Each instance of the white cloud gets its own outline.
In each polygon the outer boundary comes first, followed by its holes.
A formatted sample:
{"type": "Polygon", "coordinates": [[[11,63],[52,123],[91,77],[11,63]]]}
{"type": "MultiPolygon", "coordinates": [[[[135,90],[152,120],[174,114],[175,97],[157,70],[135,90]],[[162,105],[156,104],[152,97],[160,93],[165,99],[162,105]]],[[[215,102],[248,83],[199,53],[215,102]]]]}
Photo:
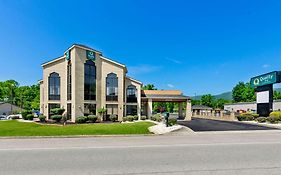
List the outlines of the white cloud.
{"type": "Polygon", "coordinates": [[[128,68],[128,72],[133,75],[138,74],[142,74],[154,72],[160,70],[161,68],[160,66],[148,65],[141,65],[137,66],[129,66],[128,68]]]}
{"type": "Polygon", "coordinates": [[[182,62],[176,59],[170,58],[164,58],[167,60],[177,64],[182,64],[182,62]]]}
{"type": "Polygon", "coordinates": [[[272,65],[266,64],[265,64],[261,67],[266,68],[268,68],[272,65]]]}
{"type": "Polygon", "coordinates": [[[173,88],[174,88],[174,85],[171,84],[167,84],[168,87],[173,88]]]}

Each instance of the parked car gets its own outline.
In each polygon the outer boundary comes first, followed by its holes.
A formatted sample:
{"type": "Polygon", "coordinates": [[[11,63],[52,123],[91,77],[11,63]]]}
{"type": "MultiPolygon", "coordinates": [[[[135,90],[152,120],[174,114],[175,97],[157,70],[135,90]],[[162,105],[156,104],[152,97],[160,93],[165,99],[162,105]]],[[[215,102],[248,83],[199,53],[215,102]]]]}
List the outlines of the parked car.
{"type": "Polygon", "coordinates": [[[11,115],[7,116],[7,120],[18,119],[22,119],[22,115],[20,114],[14,114],[16,115],[11,115]]]}
{"type": "Polygon", "coordinates": [[[5,115],[0,115],[0,120],[6,120],[7,118],[7,116],[5,115]]]}

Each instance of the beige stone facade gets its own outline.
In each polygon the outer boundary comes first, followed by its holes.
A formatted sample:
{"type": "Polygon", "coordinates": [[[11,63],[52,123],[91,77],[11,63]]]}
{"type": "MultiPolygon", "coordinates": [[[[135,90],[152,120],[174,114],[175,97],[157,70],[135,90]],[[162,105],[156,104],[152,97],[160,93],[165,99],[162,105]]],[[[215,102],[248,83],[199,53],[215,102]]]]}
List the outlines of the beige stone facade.
{"type": "Polygon", "coordinates": [[[65,51],[64,55],[51,61],[42,64],[43,72],[43,79],[39,81],[40,87],[40,112],[43,114],[49,119],[50,115],[50,109],[59,107],[65,109],[68,120],[75,122],[76,117],[93,114],[99,116],[98,109],[103,108],[107,108],[107,117],[101,119],[104,120],[108,120],[108,116],[114,114],[118,116],[118,120],[122,122],[122,117],[128,115],[136,115],[141,116],[142,92],[142,83],[134,79],[127,76],[127,70],[126,66],[105,57],[98,51],[83,45],[75,44],[65,51]],[[87,76],[88,73],[96,76],[87,76]],[[88,64],[91,68],[87,67],[88,64]]]}

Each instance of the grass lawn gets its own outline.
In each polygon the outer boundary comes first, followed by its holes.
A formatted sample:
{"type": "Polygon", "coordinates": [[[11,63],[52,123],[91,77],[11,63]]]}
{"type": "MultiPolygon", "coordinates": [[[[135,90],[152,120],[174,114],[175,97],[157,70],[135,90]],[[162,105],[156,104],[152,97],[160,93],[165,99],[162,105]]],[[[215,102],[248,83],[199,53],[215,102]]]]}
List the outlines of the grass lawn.
{"type": "Polygon", "coordinates": [[[64,126],[48,125],[42,125],[34,123],[19,122],[15,120],[11,120],[9,121],[0,121],[0,136],[59,136],[82,135],[110,135],[133,134],[149,134],[148,127],[149,127],[155,124],[148,122],[127,123],[129,124],[114,123],[110,124],[106,123],[86,124],[77,124],[64,126]]]}

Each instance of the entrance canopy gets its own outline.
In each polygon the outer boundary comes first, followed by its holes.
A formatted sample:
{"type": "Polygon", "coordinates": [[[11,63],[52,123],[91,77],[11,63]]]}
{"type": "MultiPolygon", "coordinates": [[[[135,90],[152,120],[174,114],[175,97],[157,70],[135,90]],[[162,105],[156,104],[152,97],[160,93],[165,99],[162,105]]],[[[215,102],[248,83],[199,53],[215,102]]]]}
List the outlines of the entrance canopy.
{"type": "Polygon", "coordinates": [[[179,117],[183,117],[182,108],[182,104],[185,103],[186,103],[185,121],[186,120],[191,120],[191,114],[192,116],[191,109],[191,98],[187,96],[184,96],[182,92],[178,90],[142,90],[141,92],[141,96],[142,106],[145,110],[148,117],[151,117],[152,115],[153,105],[152,107],[153,102],[174,102],[179,103],[179,117]]]}
{"type": "Polygon", "coordinates": [[[191,99],[189,98],[191,97],[185,96],[183,95],[181,91],[177,90],[142,90],[141,93],[142,93],[141,96],[142,101],[148,101],[150,99],[154,102],[185,102],[191,99]]]}

